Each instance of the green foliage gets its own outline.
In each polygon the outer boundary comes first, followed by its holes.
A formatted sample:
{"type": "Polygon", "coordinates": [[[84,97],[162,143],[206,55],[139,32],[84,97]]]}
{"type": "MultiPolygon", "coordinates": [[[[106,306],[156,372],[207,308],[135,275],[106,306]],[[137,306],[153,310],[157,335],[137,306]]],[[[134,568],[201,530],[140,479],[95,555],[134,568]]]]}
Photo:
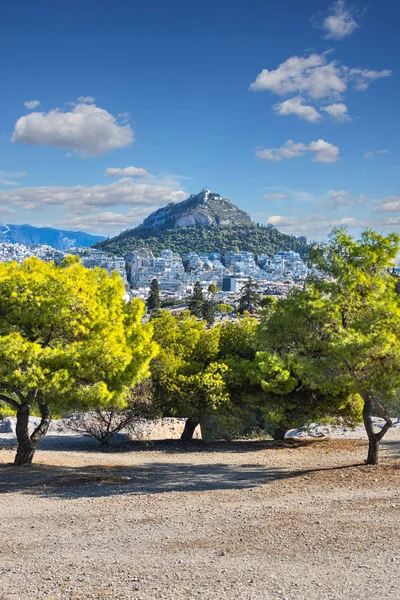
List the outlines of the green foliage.
{"type": "Polygon", "coordinates": [[[323,249],[315,248],[311,258],[323,277],[311,279],[302,291],[295,290],[285,299],[279,301],[271,317],[261,325],[258,341],[266,350],[258,354],[256,359],[259,380],[266,395],[266,405],[271,404],[276,412],[278,406],[283,422],[287,425],[293,417],[297,418],[302,412],[309,418],[343,415],[359,419],[363,407],[365,424],[373,409],[378,416],[385,416],[385,404],[397,397],[400,384],[400,311],[399,298],[395,291],[395,282],[389,271],[399,249],[399,238],[394,234],[383,236],[371,231],[364,232],[359,240],[355,240],[343,230],[333,230],[329,246],[323,249]]]}
{"type": "Polygon", "coordinates": [[[212,302],[208,300],[204,300],[202,310],[202,316],[205,321],[206,321],[207,325],[211,326],[214,323],[216,310],[215,306],[212,302]]]}
{"type": "Polygon", "coordinates": [[[208,287],[208,290],[207,290],[210,295],[213,296],[219,291],[219,289],[215,283],[211,283],[208,287]]]}
{"type": "Polygon", "coordinates": [[[259,284],[250,276],[247,281],[243,286],[241,290],[241,294],[239,300],[239,304],[238,311],[241,313],[248,311],[252,312],[259,306],[261,299],[259,292],[259,284]]]}
{"type": "Polygon", "coordinates": [[[175,306],[179,306],[185,304],[185,301],[177,298],[166,298],[162,300],[161,299],[160,306],[162,308],[166,308],[175,306]]]}
{"type": "Polygon", "coordinates": [[[150,288],[149,295],[146,302],[147,310],[150,311],[159,309],[161,304],[160,297],[158,280],[154,278],[152,282],[150,288]]]}
{"type": "Polygon", "coordinates": [[[203,253],[218,252],[224,253],[235,249],[259,254],[263,253],[274,254],[281,250],[293,250],[305,257],[308,252],[308,247],[293,236],[286,235],[271,226],[256,226],[256,223],[225,228],[214,226],[208,227],[204,226],[182,227],[173,229],[159,230],[137,228],[126,231],[115,237],[96,244],[96,247],[117,255],[124,255],[138,248],[147,247],[156,254],[160,253],[163,248],[168,248],[182,255],[187,252],[194,251],[203,253]]]}
{"type": "Polygon", "coordinates": [[[223,315],[232,313],[234,311],[234,307],[231,305],[224,303],[220,303],[216,305],[216,310],[223,315]]]}
{"type": "Polygon", "coordinates": [[[70,256],[59,269],[52,263],[46,263],[34,258],[26,260],[23,264],[11,263],[0,263],[0,390],[3,403],[8,398],[15,408],[21,402],[48,404],[52,410],[73,409],[88,410],[93,407],[105,407],[110,404],[123,405],[128,386],[147,375],[150,361],[157,349],[151,340],[152,327],[141,323],[144,310],[143,303],[137,300],[127,304],[123,301],[123,284],[117,274],[110,276],[102,269],[88,270],[70,256]]]}
{"type": "Polygon", "coordinates": [[[154,337],[160,346],[160,353],[151,363],[154,399],[160,413],[166,415],[185,417],[191,417],[199,421],[211,412],[229,403],[224,377],[227,367],[217,361],[219,349],[219,340],[220,332],[218,326],[207,330],[203,321],[199,321],[187,311],[175,317],[167,311],[161,310],[152,319],[154,330],[154,337]]]}
{"type": "Polygon", "coordinates": [[[4,406],[4,407],[0,405],[0,420],[1,420],[8,417],[15,416],[16,414],[15,410],[14,410],[10,407],[4,406]]]}
{"type": "Polygon", "coordinates": [[[277,299],[275,296],[265,296],[260,300],[260,305],[263,310],[263,316],[268,317],[271,315],[275,308],[276,307],[277,299]]]}
{"type": "Polygon", "coordinates": [[[224,359],[234,357],[249,360],[254,360],[256,349],[256,336],[258,325],[257,319],[249,317],[242,317],[237,321],[225,323],[220,326],[220,340],[219,357],[224,359]]]}
{"type": "Polygon", "coordinates": [[[192,295],[188,299],[188,307],[191,313],[198,318],[202,318],[203,316],[204,296],[202,290],[202,286],[198,280],[194,285],[192,295]]]}

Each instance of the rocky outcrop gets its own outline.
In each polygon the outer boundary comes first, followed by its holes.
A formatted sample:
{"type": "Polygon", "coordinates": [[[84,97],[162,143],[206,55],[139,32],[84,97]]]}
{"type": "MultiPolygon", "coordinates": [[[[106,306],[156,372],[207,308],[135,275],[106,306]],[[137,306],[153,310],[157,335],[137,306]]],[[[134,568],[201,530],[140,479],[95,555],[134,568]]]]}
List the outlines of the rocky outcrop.
{"type": "Polygon", "coordinates": [[[210,226],[227,227],[237,225],[251,224],[251,219],[248,214],[233,204],[230,200],[205,188],[199,194],[193,195],[179,203],[171,203],[149,215],[139,227],[139,229],[170,229],[182,227],[197,226],[210,226]]]}

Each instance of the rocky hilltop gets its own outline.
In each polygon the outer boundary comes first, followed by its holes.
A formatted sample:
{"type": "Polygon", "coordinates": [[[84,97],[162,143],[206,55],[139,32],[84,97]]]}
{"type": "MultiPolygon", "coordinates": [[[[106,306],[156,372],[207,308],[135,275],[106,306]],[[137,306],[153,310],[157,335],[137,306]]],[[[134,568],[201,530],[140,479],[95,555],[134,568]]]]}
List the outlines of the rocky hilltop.
{"type": "Polygon", "coordinates": [[[148,216],[137,229],[172,229],[180,227],[203,226],[209,227],[214,226],[223,228],[226,227],[251,224],[251,219],[248,214],[233,204],[230,200],[208,190],[205,187],[199,194],[193,195],[179,203],[171,203],[148,216]]]}

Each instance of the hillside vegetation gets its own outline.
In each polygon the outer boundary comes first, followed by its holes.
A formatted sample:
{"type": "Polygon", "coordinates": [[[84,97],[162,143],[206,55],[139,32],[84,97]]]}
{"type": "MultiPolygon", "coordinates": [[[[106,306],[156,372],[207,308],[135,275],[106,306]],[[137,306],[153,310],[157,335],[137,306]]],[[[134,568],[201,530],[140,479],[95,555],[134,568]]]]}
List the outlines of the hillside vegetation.
{"type": "Polygon", "coordinates": [[[180,254],[192,251],[201,252],[224,252],[233,250],[236,248],[256,254],[266,253],[273,254],[281,250],[293,250],[298,252],[303,256],[307,254],[308,246],[295,237],[282,233],[272,226],[262,226],[254,223],[247,225],[241,225],[224,228],[216,226],[196,226],[159,230],[140,228],[128,230],[115,237],[96,244],[96,247],[116,255],[124,255],[138,248],[147,247],[157,255],[162,248],[168,248],[180,254]]]}

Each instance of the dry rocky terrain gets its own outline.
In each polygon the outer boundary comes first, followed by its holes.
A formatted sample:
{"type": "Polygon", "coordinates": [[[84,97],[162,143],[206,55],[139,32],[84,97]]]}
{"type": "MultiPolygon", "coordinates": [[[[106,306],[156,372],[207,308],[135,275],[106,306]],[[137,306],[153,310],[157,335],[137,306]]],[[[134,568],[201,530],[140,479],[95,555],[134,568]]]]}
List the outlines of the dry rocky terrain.
{"type": "Polygon", "coordinates": [[[400,598],[400,441],[399,428],[392,428],[382,446],[380,467],[365,467],[366,441],[361,439],[288,440],[281,444],[265,441],[204,444],[201,440],[184,446],[179,442],[130,442],[121,437],[105,452],[96,442],[83,436],[53,433],[45,439],[31,468],[12,467],[15,439],[11,433],[0,433],[0,600],[124,600],[182,599],[223,600],[375,600],[400,598]]]}

